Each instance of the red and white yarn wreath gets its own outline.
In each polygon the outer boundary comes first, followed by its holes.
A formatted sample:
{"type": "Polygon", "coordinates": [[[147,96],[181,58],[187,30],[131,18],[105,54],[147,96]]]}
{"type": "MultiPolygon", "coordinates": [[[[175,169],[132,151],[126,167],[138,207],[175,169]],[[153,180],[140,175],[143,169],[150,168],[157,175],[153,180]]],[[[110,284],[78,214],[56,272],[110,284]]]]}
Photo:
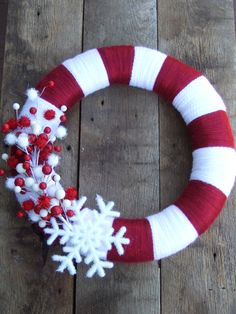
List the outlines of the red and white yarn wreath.
{"type": "MultiPolygon", "coordinates": [[[[23,217],[26,213],[31,221],[38,224],[48,236],[47,242],[50,246],[57,238],[63,248],[63,255],[53,255],[53,260],[59,262],[58,271],[68,270],[72,275],[76,273],[74,262],[79,263],[83,261],[90,266],[86,276],[90,277],[97,273],[100,277],[105,275],[104,269],[113,267],[112,261],[137,262],[156,260],[172,255],[190,244],[211,225],[221,210],[233,186],[236,173],[236,158],[232,131],[223,101],[209,82],[201,73],[177,60],[158,51],[142,47],[124,46],[114,46],[90,50],[65,61],[42,79],[36,87],[27,91],[28,98],[18,117],[19,104],[13,104],[17,117],[10,119],[1,128],[5,134],[5,143],[12,146],[11,155],[4,153],[2,157],[11,169],[11,174],[6,180],[6,186],[14,191],[22,207],[16,216],[23,217]],[[66,121],[65,111],[71,108],[76,101],[96,91],[116,83],[124,84],[153,91],[172,104],[181,114],[186,124],[192,143],[193,166],[188,185],[174,203],[160,212],[142,219],[129,219],[119,218],[119,212],[113,210],[114,202],[105,203],[101,196],[96,197],[98,210],[92,210],[85,207],[86,197],[77,198],[77,190],[72,187],[64,189],[60,183],[60,176],[54,171],[59,161],[60,146],[53,143],[58,139],[63,139],[68,132],[60,124],[66,121]]],[[[0,175],[6,172],[2,169],[0,175]]]]}

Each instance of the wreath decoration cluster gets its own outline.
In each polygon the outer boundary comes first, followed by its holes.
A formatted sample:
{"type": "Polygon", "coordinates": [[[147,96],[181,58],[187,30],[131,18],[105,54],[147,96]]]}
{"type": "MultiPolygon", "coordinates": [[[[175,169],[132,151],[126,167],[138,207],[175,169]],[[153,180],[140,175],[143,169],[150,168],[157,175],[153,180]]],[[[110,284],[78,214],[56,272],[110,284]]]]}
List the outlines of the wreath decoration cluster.
{"type": "MultiPolygon", "coordinates": [[[[66,268],[72,276],[76,273],[76,263],[84,262],[90,266],[86,276],[91,277],[95,274],[104,277],[106,268],[113,268],[113,261],[130,262],[141,262],[161,259],[182,250],[208,229],[220,212],[233,186],[236,173],[236,158],[232,131],[223,101],[210,83],[201,73],[170,56],[149,48],[128,46],[111,46],[87,51],[63,62],[43,78],[36,87],[27,90],[27,99],[21,110],[19,103],[14,103],[15,117],[11,118],[3,124],[2,131],[5,135],[5,143],[11,147],[11,153],[2,153],[2,159],[5,160],[10,169],[5,182],[7,188],[14,191],[22,209],[15,214],[20,218],[27,216],[31,222],[36,223],[47,236],[48,246],[58,240],[63,247],[64,254],[52,256],[53,260],[59,262],[58,271],[63,272],[66,268]],[[66,122],[66,113],[76,101],[96,91],[115,83],[128,85],[153,91],[172,104],[181,114],[186,124],[192,143],[193,166],[188,185],[174,203],[156,214],[140,219],[125,219],[119,217],[120,213],[114,210],[114,202],[106,202],[98,194],[96,198],[98,210],[85,207],[86,197],[78,197],[77,189],[73,187],[63,188],[60,182],[60,176],[55,169],[60,160],[59,154],[62,147],[54,142],[66,138],[67,130],[61,124],[66,122]]],[[[0,176],[6,176],[6,170],[0,169],[0,176]]]]}

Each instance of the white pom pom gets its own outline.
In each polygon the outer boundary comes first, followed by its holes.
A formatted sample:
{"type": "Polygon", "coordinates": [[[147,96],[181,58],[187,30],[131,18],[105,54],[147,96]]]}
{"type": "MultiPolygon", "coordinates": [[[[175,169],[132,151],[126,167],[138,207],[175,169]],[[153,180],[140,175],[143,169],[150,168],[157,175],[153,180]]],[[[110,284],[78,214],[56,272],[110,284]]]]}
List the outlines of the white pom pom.
{"type": "Polygon", "coordinates": [[[76,207],[78,203],[78,201],[76,200],[72,200],[71,203],[72,207],[76,207]]]}
{"type": "Polygon", "coordinates": [[[46,222],[44,220],[40,220],[38,223],[38,224],[40,228],[44,228],[46,226],[46,222]]]}
{"type": "Polygon", "coordinates": [[[5,185],[8,189],[13,190],[14,190],[15,186],[15,182],[14,184],[15,179],[13,178],[7,178],[5,182],[5,185]]]}
{"type": "Polygon", "coordinates": [[[33,211],[35,210],[32,210],[27,212],[28,214],[29,219],[33,222],[38,222],[40,220],[40,216],[33,211]]]}
{"type": "Polygon", "coordinates": [[[49,186],[47,189],[47,192],[50,197],[54,197],[57,189],[55,185],[51,185],[53,186],[49,186]]]}
{"type": "Polygon", "coordinates": [[[44,175],[42,171],[42,166],[40,165],[35,167],[34,166],[33,170],[35,177],[39,179],[43,177],[44,175]]]}
{"type": "Polygon", "coordinates": [[[66,137],[67,133],[67,129],[63,126],[59,126],[56,131],[56,134],[55,134],[57,138],[62,139],[65,137],[66,137]]]}
{"type": "Polygon", "coordinates": [[[8,157],[9,157],[7,153],[3,153],[1,157],[2,157],[2,159],[6,161],[7,159],[8,161],[8,157]]]}
{"type": "Polygon", "coordinates": [[[64,199],[66,200],[62,200],[64,201],[62,202],[65,208],[67,208],[71,206],[71,201],[67,199],[64,199]]]}
{"type": "Polygon", "coordinates": [[[33,134],[38,135],[41,133],[42,127],[37,123],[31,123],[32,130],[33,134]]]}
{"type": "Polygon", "coordinates": [[[62,189],[60,189],[56,191],[55,195],[58,200],[59,198],[59,200],[64,198],[66,194],[64,190],[62,189]]]}
{"type": "Polygon", "coordinates": [[[60,175],[56,174],[53,176],[53,180],[56,182],[59,182],[61,179],[60,175]]]}
{"type": "Polygon", "coordinates": [[[15,134],[14,133],[10,133],[6,135],[4,141],[5,139],[5,143],[8,145],[15,145],[17,141],[17,138],[15,134]]]}
{"type": "Polygon", "coordinates": [[[39,94],[37,90],[34,88],[29,88],[28,90],[27,88],[26,94],[31,101],[32,99],[32,101],[37,99],[39,94]]]}
{"type": "Polygon", "coordinates": [[[13,105],[13,109],[17,111],[18,110],[20,109],[20,105],[18,103],[14,103],[13,105]]]}
{"type": "Polygon", "coordinates": [[[18,145],[23,148],[24,148],[24,149],[28,147],[29,145],[28,135],[25,133],[23,133],[19,135],[17,141],[18,145]]]}
{"type": "Polygon", "coordinates": [[[66,105],[62,105],[60,109],[61,109],[62,112],[66,112],[67,110],[67,106],[66,105]]]}
{"type": "Polygon", "coordinates": [[[23,168],[23,163],[18,163],[16,167],[16,171],[20,174],[25,173],[26,170],[23,168]]]}
{"type": "Polygon", "coordinates": [[[48,211],[44,209],[41,209],[39,213],[41,217],[46,217],[48,215],[48,211]]]}
{"type": "Polygon", "coordinates": [[[21,187],[17,186],[16,185],[14,189],[15,193],[20,193],[21,191],[21,187]]]}
{"type": "Polygon", "coordinates": [[[25,179],[25,186],[27,187],[31,187],[35,182],[35,180],[31,177],[29,177],[25,179]]]}
{"type": "MultiPolygon", "coordinates": [[[[52,207],[53,206],[56,206],[60,204],[59,200],[55,198],[52,198],[50,203],[52,207]]],[[[55,193],[54,192],[54,194],[55,194],[55,193]]]]}
{"type": "Polygon", "coordinates": [[[52,143],[56,141],[56,136],[51,136],[50,139],[52,143]]]}
{"type": "Polygon", "coordinates": [[[36,183],[35,182],[32,186],[33,191],[38,192],[39,190],[39,185],[36,183]]]}
{"type": "Polygon", "coordinates": [[[53,167],[57,166],[59,162],[59,156],[53,153],[51,154],[50,154],[48,158],[47,163],[53,167]]]}

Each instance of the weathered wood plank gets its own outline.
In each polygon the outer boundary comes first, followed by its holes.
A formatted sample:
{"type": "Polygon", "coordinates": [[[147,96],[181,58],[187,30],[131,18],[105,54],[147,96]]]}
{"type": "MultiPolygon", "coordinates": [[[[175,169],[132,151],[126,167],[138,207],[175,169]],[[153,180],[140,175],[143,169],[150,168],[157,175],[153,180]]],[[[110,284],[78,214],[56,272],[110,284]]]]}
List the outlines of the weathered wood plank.
{"type": "MultiPolygon", "coordinates": [[[[117,209],[126,217],[142,217],[156,211],[158,207],[159,186],[158,181],[159,170],[158,151],[158,100],[156,96],[150,93],[125,87],[115,86],[88,97],[82,104],[81,123],[80,178],[80,193],[88,196],[89,204],[93,206],[96,193],[100,194],[106,199],[115,201],[117,209]]],[[[84,278],[84,269],[79,268],[82,274],[78,276],[76,288],[76,313],[159,313],[159,271],[157,263],[134,265],[116,264],[114,269],[107,272],[105,279],[93,278],[91,282],[84,278]]],[[[84,50],[92,47],[117,44],[131,44],[142,45],[156,48],[157,42],[156,15],[156,2],[152,0],[145,1],[129,0],[114,1],[106,0],[99,1],[99,6],[96,1],[89,0],[85,2],[84,27],[84,50]]]]}
{"type": "MultiPolygon", "coordinates": [[[[230,313],[236,313],[236,300],[235,265],[236,261],[235,234],[236,213],[234,209],[235,205],[235,188],[228,202],[220,217],[211,229],[192,246],[188,249],[173,257],[162,261],[161,265],[162,291],[162,313],[199,313],[203,314],[230,313]]],[[[236,102],[236,94],[235,85],[236,81],[234,59],[235,55],[234,34],[233,1],[176,1],[174,6],[172,0],[158,0],[159,48],[179,58],[204,72],[222,95],[225,100],[234,130],[235,132],[236,102]]],[[[171,107],[163,103],[160,108],[160,121],[161,195],[161,207],[163,208],[177,197],[186,183],[190,172],[191,156],[184,124],[171,107]]]]}
{"type": "MultiPolygon", "coordinates": [[[[35,84],[47,71],[58,63],[81,50],[82,18],[82,1],[24,1],[10,0],[9,5],[9,12],[8,16],[1,104],[1,122],[12,114],[11,105],[14,101],[24,102],[24,89],[35,84]]],[[[24,220],[19,221],[15,216],[17,205],[14,195],[6,191],[1,185],[0,196],[0,208],[1,212],[0,229],[0,245],[1,249],[0,258],[1,267],[0,268],[1,278],[0,293],[1,297],[0,308],[0,313],[73,313],[73,279],[66,274],[62,275],[54,273],[56,266],[49,258],[55,249],[50,249],[48,259],[44,262],[46,251],[42,249],[39,239],[32,231],[28,222],[24,220]]],[[[77,184],[77,160],[78,156],[79,108],[77,107],[73,112],[68,126],[70,134],[74,134],[63,145],[65,149],[60,168],[64,184],[77,184]],[[69,164],[74,167],[64,167],[69,164]]]]}
{"type": "Polygon", "coordinates": [[[0,2],[0,83],[2,80],[3,60],[4,55],[5,39],[6,31],[7,17],[8,5],[8,1],[6,0],[0,2]]]}

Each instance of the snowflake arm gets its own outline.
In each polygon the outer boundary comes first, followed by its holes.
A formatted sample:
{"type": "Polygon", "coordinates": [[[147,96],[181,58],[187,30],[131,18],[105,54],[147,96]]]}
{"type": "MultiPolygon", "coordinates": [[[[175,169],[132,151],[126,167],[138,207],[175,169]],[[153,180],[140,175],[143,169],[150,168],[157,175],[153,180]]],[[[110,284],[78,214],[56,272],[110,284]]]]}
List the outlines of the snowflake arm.
{"type": "Polygon", "coordinates": [[[126,227],[121,227],[114,235],[114,230],[112,226],[112,220],[109,218],[119,217],[119,212],[112,210],[114,206],[114,202],[105,203],[101,196],[97,195],[96,199],[99,211],[86,208],[81,210],[86,200],[85,196],[76,202],[75,206],[76,210],[74,215],[69,222],[62,220],[64,222],[59,225],[55,218],[51,218],[51,228],[46,228],[45,233],[50,234],[48,241],[49,246],[53,243],[58,236],[60,238],[60,242],[63,246],[63,251],[66,255],[53,255],[53,260],[61,263],[56,271],[63,272],[66,268],[72,276],[76,273],[74,262],[79,263],[83,260],[85,264],[90,265],[90,267],[86,274],[90,279],[94,274],[98,274],[101,278],[105,276],[105,268],[113,268],[113,263],[109,261],[106,261],[107,252],[112,249],[112,245],[113,243],[119,255],[124,254],[124,246],[129,244],[130,240],[124,236],[126,232],[126,227]]]}

